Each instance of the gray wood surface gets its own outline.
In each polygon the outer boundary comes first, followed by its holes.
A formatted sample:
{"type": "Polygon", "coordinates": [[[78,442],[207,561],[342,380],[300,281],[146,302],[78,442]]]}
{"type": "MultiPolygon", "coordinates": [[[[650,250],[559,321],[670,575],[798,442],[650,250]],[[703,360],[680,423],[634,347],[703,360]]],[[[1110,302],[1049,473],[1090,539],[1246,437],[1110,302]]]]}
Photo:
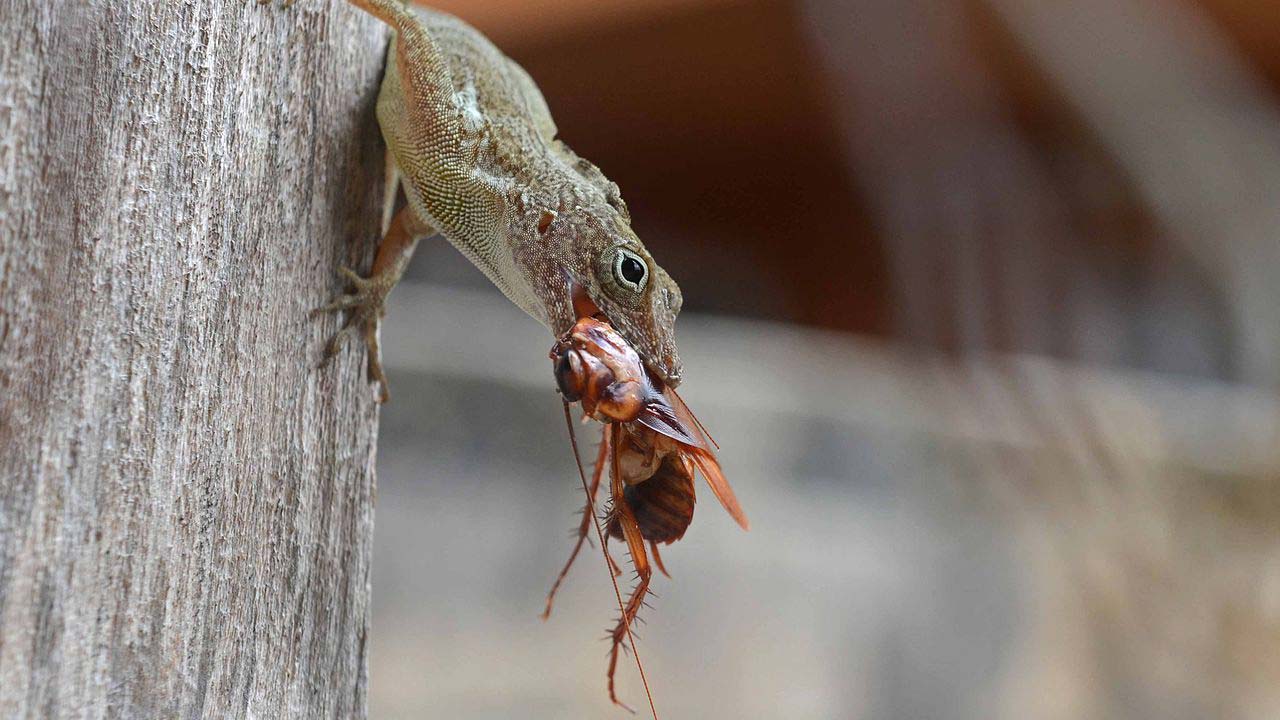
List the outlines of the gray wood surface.
{"type": "Polygon", "coordinates": [[[308,311],[339,291],[338,264],[367,267],[378,227],[383,152],[373,112],[387,34],[376,22],[341,2],[303,2],[287,10],[236,0],[83,3],[0,0],[0,718],[364,717],[376,412],[361,345],[352,344],[328,369],[315,367],[336,318],[308,319],[308,311]]]}

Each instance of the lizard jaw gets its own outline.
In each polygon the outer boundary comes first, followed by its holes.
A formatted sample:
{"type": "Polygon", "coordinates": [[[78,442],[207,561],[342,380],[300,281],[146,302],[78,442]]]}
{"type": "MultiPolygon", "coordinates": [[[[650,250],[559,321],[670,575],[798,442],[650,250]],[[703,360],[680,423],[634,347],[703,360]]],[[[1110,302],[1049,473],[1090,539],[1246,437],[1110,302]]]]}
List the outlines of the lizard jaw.
{"type": "MultiPolygon", "coordinates": [[[[566,277],[566,284],[575,321],[584,318],[594,318],[607,323],[618,332],[623,331],[620,327],[612,322],[606,313],[591,299],[584,286],[570,277],[566,277]]],[[[650,361],[642,356],[642,361],[648,374],[662,384],[673,388],[678,386],[682,378],[679,372],[665,372],[659,364],[650,361]]]]}

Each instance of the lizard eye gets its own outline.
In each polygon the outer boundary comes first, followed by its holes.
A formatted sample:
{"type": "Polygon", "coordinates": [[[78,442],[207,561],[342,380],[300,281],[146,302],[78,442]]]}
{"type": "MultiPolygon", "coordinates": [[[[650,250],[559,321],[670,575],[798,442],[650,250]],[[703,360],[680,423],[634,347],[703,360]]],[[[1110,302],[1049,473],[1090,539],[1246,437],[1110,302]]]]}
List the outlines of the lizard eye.
{"type": "Polygon", "coordinates": [[[647,281],[649,272],[647,264],[644,259],[632,251],[622,248],[618,248],[613,262],[613,273],[616,280],[619,284],[637,293],[642,292],[647,281]]]}

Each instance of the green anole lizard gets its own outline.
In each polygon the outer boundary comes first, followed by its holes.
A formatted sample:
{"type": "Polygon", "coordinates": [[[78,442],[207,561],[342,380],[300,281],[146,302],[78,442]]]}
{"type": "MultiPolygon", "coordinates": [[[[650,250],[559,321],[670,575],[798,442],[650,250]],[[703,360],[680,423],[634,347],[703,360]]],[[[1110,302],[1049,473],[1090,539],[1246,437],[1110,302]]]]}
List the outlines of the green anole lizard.
{"type": "MultiPolygon", "coordinates": [[[[382,238],[369,277],[341,268],[355,288],[320,311],[352,310],[345,325],[328,344],[325,358],[332,358],[352,331],[362,329],[369,353],[369,373],[378,383],[382,402],[389,396],[380,357],[378,331],[387,296],[403,274],[419,239],[439,232],[523,310],[562,338],[584,313],[599,310],[660,382],[674,389],[682,378],[673,325],[683,302],[679,287],[657,264],[632,229],[630,215],[615,184],[556,137],[556,127],[540,91],[526,72],[474,29],[449,15],[426,10],[412,11],[399,0],[349,0],[394,29],[376,112],[388,150],[382,238]],[[408,204],[391,217],[398,185],[403,184],[408,204]]],[[[609,697],[618,704],[612,677],[622,632],[630,639],[630,625],[648,584],[648,567],[638,526],[627,539],[643,581],[626,608],[617,594],[622,618],[615,633],[609,673],[609,697]]],[[[582,475],[588,515],[594,518],[593,493],[582,475]]],[[[615,483],[623,482],[615,466],[615,483]]]]}
{"type": "Polygon", "coordinates": [[[444,236],[516,304],[559,337],[577,320],[570,288],[579,287],[637,352],[653,374],[674,388],[682,376],[672,328],[683,301],[678,286],[657,264],[632,229],[629,213],[615,184],[556,137],[557,130],[543,96],[527,73],[472,27],[447,14],[421,9],[415,13],[397,0],[349,0],[394,29],[376,112],[388,149],[384,234],[368,278],[342,267],[354,289],[320,310],[352,310],[345,326],[330,340],[325,357],[332,357],[352,331],[362,329],[369,351],[369,374],[379,383],[381,400],[388,397],[378,344],[378,328],[386,297],[402,275],[419,239],[438,233],[444,236]],[[402,183],[409,203],[389,220],[397,186],[402,183]]]}

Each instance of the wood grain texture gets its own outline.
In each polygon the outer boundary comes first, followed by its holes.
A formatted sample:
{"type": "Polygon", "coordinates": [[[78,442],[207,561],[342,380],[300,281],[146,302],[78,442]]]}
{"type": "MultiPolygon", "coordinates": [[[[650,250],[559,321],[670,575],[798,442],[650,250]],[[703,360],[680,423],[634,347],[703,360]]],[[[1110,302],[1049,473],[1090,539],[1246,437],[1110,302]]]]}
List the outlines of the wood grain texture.
{"type": "Polygon", "coordinates": [[[336,318],[309,320],[308,311],[339,291],[338,264],[367,267],[378,226],[383,152],[373,113],[386,39],[384,28],[342,3],[309,2],[284,10],[239,0],[39,2],[6,0],[0,10],[0,718],[364,717],[376,412],[360,346],[353,344],[327,369],[315,367],[336,318]]]}

